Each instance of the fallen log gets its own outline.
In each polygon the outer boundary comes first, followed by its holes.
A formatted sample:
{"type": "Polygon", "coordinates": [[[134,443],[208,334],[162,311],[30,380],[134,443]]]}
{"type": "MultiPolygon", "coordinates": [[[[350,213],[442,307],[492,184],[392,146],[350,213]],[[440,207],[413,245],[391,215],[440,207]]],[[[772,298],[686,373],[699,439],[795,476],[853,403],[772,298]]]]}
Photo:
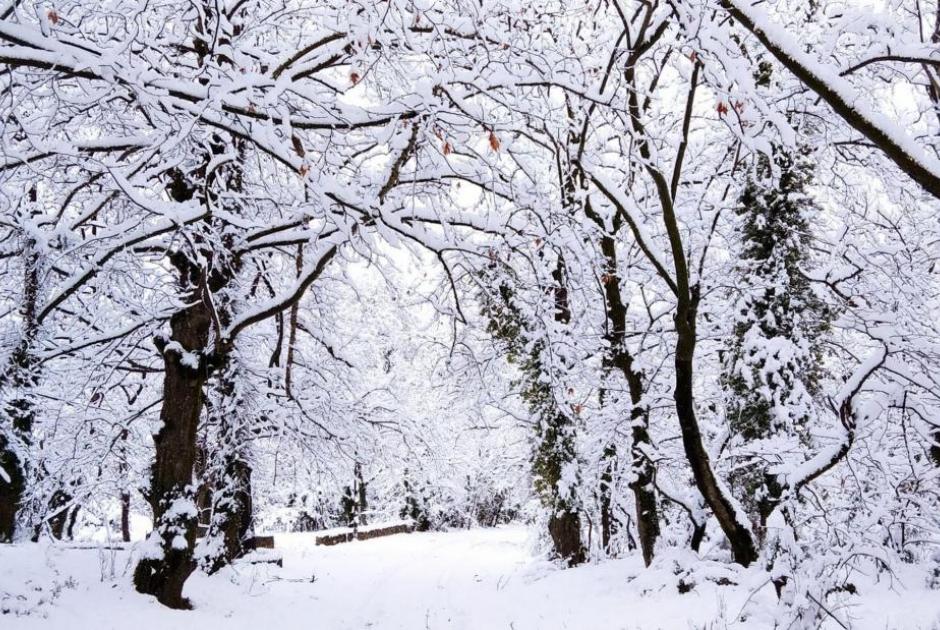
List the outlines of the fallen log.
{"type": "Polygon", "coordinates": [[[365,540],[402,533],[410,533],[414,528],[412,523],[403,524],[391,525],[376,529],[360,529],[356,534],[356,540],[365,540]]]}
{"type": "Polygon", "coordinates": [[[330,546],[356,540],[364,540],[403,533],[411,533],[414,529],[414,524],[409,521],[380,525],[374,525],[358,528],[342,528],[327,530],[316,536],[315,545],[330,546]]]}
{"type": "Polygon", "coordinates": [[[349,532],[345,532],[333,534],[326,534],[315,537],[315,545],[330,546],[350,541],[355,538],[355,534],[351,529],[349,532]]]}

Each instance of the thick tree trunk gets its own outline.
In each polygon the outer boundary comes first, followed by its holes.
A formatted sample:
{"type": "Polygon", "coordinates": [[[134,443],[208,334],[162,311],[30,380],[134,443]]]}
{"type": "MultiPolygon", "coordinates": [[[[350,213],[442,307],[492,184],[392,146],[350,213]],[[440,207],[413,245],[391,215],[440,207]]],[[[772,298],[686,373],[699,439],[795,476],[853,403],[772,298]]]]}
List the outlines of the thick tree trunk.
{"type": "MultiPolygon", "coordinates": [[[[245,415],[245,407],[242,403],[241,376],[236,355],[224,349],[224,354],[217,359],[218,375],[211,388],[213,408],[209,412],[209,431],[213,426],[218,429],[213,441],[201,452],[204,484],[200,489],[209,513],[209,519],[206,537],[209,542],[221,542],[221,552],[214,552],[210,543],[210,556],[202,559],[209,573],[217,572],[248,551],[244,545],[252,531],[253,513],[251,486],[251,468],[248,462],[249,419],[245,415]]],[[[218,312],[222,327],[230,326],[232,315],[229,306],[223,304],[218,312]]]]}
{"type": "Polygon", "coordinates": [[[211,517],[206,535],[209,540],[221,542],[222,552],[208,558],[207,572],[213,573],[221,569],[246,552],[245,543],[251,534],[253,522],[253,508],[251,490],[251,469],[246,456],[247,443],[245,426],[240,423],[236,376],[232,363],[227,364],[217,389],[219,410],[215,415],[219,426],[217,438],[218,448],[215,452],[209,451],[205,454],[217,461],[207,461],[208,496],[211,502],[211,517]]]}
{"type": "Polygon", "coordinates": [[[556,554],[567,562],[569,566],[575,566],[584,563],[586,559],[586,551],[581,539],[581,522],[579,514],[575,511],[565,511],[553,514],[549,519],[548,528],[556,554]]]}
{"type": "MultiPolygon", "coordinates": [[[[219,316],[212,297],[222,292],[237,272],[239,261],[232,257],[233,245],[222,220],[212,219],[222,236],[220,252],[197,236],[194,251],[175,251],[169,260],[178,271],[181,289],[188,306],[174,314],[170,321],[171,335],[169,340],[158,340],[158,347],[164,359],[163,405],[161,411],[162,427],[155,437],[155,461],[152,468],[149,501],[155,514],[149,554],[141,559],[135,570],[134,583],[139,592],[156,596],[159,601],[170,608],[189,608],[189,603],[182,595],[184,583],[196,566],[194,547],[198,532],[198,512],[194,482],[194,467],[197,456],[197,433],[204,406],[204,390],[211,371],[224,363],[231,348],[222,344],[219,316]],[[210,334],[215,325],[215,348],[209,348],[210,334]]],[[[213,135],[203,165],[188,175],[172,170],[167,192],[175,201],[184,202],[196,199],[207,208],[230,202],[220,191],[241,191],[241,164],[237,162],[206,172],[213,159],[231,149],[241,150],[238,142],[221,135],[213,135]]],[[[196,37],[195,48],[201,64],[210,52],[206,47],[206,40],[196,37]]],[[[222,35],[218,42],[221,47],[229,44],[228,35],[222,35]]],[[[215,10],[206,5],[208,19],[215,10]]],[[[237,205],[228,209],[237,215],[237,205]]]]}
{"type": "Polygon", "coordinates": [[[245,553],[245,543],[252,531],[253,523],[253,506],[251,492],[251,467],[243,459],[237,458],[231,461],[228,468],[228,475],[235,487],[231,500],[232,506],[224,529],[225,537],[225,543],[229,562],[245,553]]]}
{"type": "MultiPolygon", "coordinates": [[[[638,537],[645,564],[650,566],[655,552],[655,545],[660,533],[658,502],[654,490],[654,467],[645,451],[650,445],[648,430],[648,415],[646,409],[640,407],[641,385],[629,386],[634,407],[631,414],[632,426],[632,445],[631,449],[634,477],[630,485],[634,495],[636,510],[638,537]]],[[[633,372],[629,370],[634,377],[639,382],[639,375],[633,372]]]]}
{"type": "Polygon", "coordinates": [[[149,500],[154,514],[154,544],[159,545],[159,552],[140,560],[134,574],[134,583],[139,592],[156,596],[159,601],[170,608],[189,608],[189,603],[182,596],[183,585],[195,567],[193,556],[197,517],[192,487],[196,448],[197,429],[203,406],[203,392],[208,370],[204,353],[208,343],[211,320],[210,310],[200,290],[192,298],[192,305],[176,313],[171,319],[172,336],[169,343],[161,348],[165,365],[163,406],[161,412],[162,427],[155,437],[155,461],[153,465],[149,500]]]}
{"type": "MultiPolygon", "coordinates": [[[[567,562],[569,566],[576,566],[586,561],[587,551],[581,537],[581,520],[579,511],[572,505],[571,497],[560,496],[558,485],[562,475],[562,467],[570,461],[575,461],[576,454],[566,442],[574,437],[567,432],[574,433],[574,421],[566,414],[560,412],[555,415],[556,426],[553,431],[549,431],[557,460],[551,463],[554,495],[553,511],[548,526],[556,554],[567,562]],[[566,461],[560,461],[563,456],[566,461]]],[[[560,256],[552,275],[554,283],[553,290],[555,307],[554,318],[556,322],[566,324],[570,322],[571,312],[565,275],[564,260],[560,256]]]]}

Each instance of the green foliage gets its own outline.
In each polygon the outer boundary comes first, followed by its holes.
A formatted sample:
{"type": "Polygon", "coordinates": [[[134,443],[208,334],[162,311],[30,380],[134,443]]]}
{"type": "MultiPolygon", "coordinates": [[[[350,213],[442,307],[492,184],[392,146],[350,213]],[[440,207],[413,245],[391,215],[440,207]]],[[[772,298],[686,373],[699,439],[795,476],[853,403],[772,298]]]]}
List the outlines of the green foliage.
{"type": "Polygon", "coordinates": [[[432,521],[428,502],[428,498],[422,487],[415,487],[415,484],[406,477],[403,482],[405,498],[405,503],[400,512],[401,518],[409,518],[414,522],[416,531],[424,532],[430,530],[432,526],[432,521]]]}
{"type": "Polygon", "coordinates": [[[508,360],[520,370],[521,378],[514,385],[520,387],[522,397],[536,420],[536,440],[532,466],[535,489],[546,508],[559,512],[569,512],[575,508],[574,488],[565,488],[565,471],[576,459],[574,420],[559,407],[553,392],[548,372],[541,358],[545,349],[545,342],[539,338],[533,339],[521,310],[515,303],[513,290],[505,281],[498,285],[497,296],[484,295],[482,313],[488,320],[487,331],[504,346],[508,360]]]}
{"type": "Polygon", "coordinates": [[[734,332],[730,344],[724,386],[729,395],[728,415],[733,431],[749,441],[765,437],[784,424],[797,426],[805,424],[809,417],[808,398],[817,393],[820,376],[821,355],[818,342],[820,335],[828,329],[831,315],[826,304],[817,296],[803,270],[807,265],[811,237],[810,218],[817,210],[806,189],[812,182],[812,166],[806,153],[788,154],[777,150],[774,159],[779,173],[775,185],[771,185],[769,160],[764,159],[756,176],[749,179],[739,199],[743,248],[738,266],[738,274],[743,286],[736,310],[734,332]]]}
{"type": "Polygon", "coordinates": [[[778,439],[777,446],[768,441],[766,456],[737,467],[733,481],[745,491],[746,505],[765,519],[780,488],[773,477],[765,473],[766,462],[778,457],[779,439],[803,441],[814,410],[813,398],[818,392],[822,360],[819,339],[828,328],[832,313],[814,291],[805,273],[811,244],[811,221],[817,210],[808,190],[813,178],[813,167],[807,151],[788,152],[776,150],[772,173],[770,159],[763,158],[756,173],[748,180],[738,200],[742,249],[737,268],[741,295],[736,305],[734,330],[727,349],[722,385],[725,392],[727,416],[732,436],[745,443],[778,439]]]}

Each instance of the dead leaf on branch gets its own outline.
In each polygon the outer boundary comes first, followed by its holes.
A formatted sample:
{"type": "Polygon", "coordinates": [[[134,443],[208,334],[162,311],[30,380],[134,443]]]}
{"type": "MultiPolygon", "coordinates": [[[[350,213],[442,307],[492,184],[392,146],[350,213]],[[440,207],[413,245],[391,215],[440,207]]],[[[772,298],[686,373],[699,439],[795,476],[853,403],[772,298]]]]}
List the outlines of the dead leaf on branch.
{"type": "Polygon", "coordinates": [[[489,134],[489,144],[491,148],[494,152],[498,152],[500,148],[501,144],[499,139],[494,132],[490,131],[489,134]]]}

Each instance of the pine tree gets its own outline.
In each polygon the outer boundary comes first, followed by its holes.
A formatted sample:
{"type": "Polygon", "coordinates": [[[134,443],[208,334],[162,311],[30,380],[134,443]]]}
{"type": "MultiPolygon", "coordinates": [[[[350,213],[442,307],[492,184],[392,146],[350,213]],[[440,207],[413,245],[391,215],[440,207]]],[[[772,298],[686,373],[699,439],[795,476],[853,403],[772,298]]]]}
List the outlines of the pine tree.
{"type": "Polygon", "coordinates": [[[732,440],[740,455],[732,479],[752,519],[762,535],[768,517],[779,501],[781,489],[774,470],[788,451],[795,450],[805,442],[807,429],[814,415],[813,397],[817,393],[821,370],[820,336],[828,327],[829,309],[815,293],[803,270],[807,266],[811,236],[811,221],[817,209],[808,192],[814,174],[808,151],[802,150],[791,153],[776,149],[772,173],[770,158],[762,158],[756,173],[747,182],[738,201],[742,249],[736,271],[740,282],[740,296],[736,304],[734,330],[726,356],[723,386],[726,397],[726,409],[732,440]]]}

